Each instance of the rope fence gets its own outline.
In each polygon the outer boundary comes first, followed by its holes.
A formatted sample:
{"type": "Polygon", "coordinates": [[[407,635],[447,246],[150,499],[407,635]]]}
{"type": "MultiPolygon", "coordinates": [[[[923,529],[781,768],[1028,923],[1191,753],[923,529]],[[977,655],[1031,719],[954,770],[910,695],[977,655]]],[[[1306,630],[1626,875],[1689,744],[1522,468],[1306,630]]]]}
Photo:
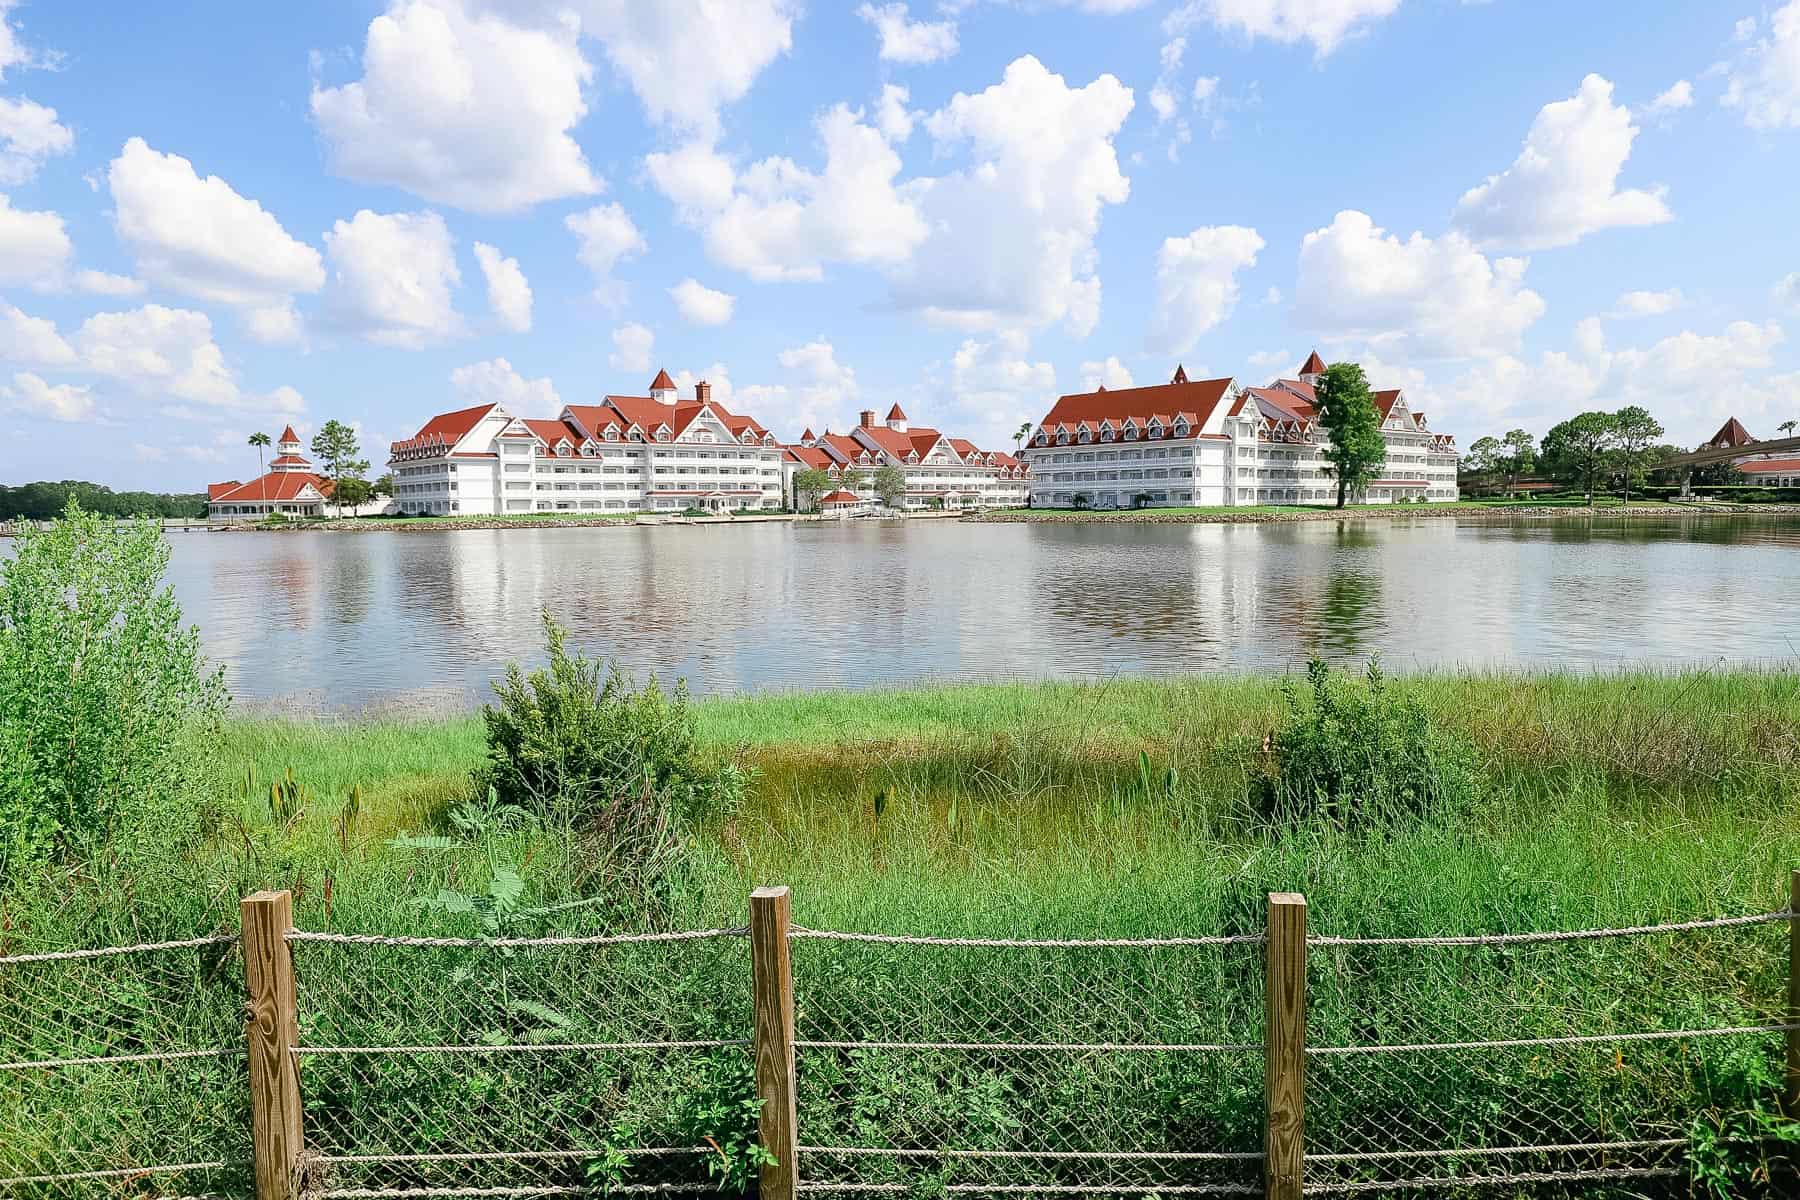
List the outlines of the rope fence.
{"type": "Polygon", "coordinates": [[[244,932],[129,945],[0,955],[0,1197],[193,1200],[359,1200],[660,1194],[1102,1196],[1496,1195],[1686,1195],[1700,1154],[1752,1160],[1773,1195],[1796,1177],[1770,1127],[1737,1118],[1800,1102],[1800,871],[1793,908],[1750,915],[1614,928],[1411,937],[1308,935],[1300,896],[1263,931],[1192,937],[1074,939],[924,936],[814,929],[788,924],[786,889],[758,889],[747,926],[671,932],[478,938],[294,930],[285,893],[247,899],[244,932]]]}

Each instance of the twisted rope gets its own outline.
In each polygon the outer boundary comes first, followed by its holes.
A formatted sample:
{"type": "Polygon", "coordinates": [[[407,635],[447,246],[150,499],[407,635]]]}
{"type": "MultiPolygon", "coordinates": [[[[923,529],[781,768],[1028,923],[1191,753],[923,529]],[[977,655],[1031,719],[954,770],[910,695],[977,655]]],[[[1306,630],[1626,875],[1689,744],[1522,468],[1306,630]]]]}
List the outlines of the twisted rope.
{"type": "Polygon", "coordinates": [[[799,1153],[852,1157],[864,1156],[987,1159],[1141,1161],[1260,1161],[1265,1156],[1260,1152],[1059,1151],[950,1149],[916,1149],[810,1146],[797,1146],[799,1153]]]}
{"type": "Polygon", "coordinates": [[[1780,910],[1773,912],[1744,916],[1698,920],[1671,924],[1565,931],[1549,931],[1437,937],[1384,937],[1362,938],[1324,936],[1309,936],[1306,943],[1312,946],[1411,946],[1419,947],[1545,943],[1662,934],[1780,922],[1790,922],[1800,918],[1800,914],[1790,910],[1780,910]]]}
{"type": "Polygon", "coordinates": [[[1444,1189],[1530,1183],[1576,1182],[1681,1176],[1687,1173],[1683,1167],[1640,1167],[1636,1168],[1605,1168],[1560,1172],[1527,1172],[1455,1178],[1424,1178],[1376,1181],[1306,1182],[1306,1194],[1315,1195],[1432,1188],[1444,1189]]]}
{"type": "Polygon", "coordinates": [[[1267,940],[1264,934],[1134,939],[1028,939],[915,936],[816,930],[795,926],[789,929],[789,939],[846,941],[880,944],[941,946],[950,947],[1063,949],[1070,948],[1154,948],[1216,946],[1263,943],[1267,940]]]}
{"type": "Polygon", "coordinates": [[[724,1039],[720,1040],[687,1040],[585,1043],[404,1045],[400,1046],[294,1046],[291,1052],[297,1056],[328,1055],[407,1054],[447,1053],[452,1054],[472,1054],[522,1052],[606,1052],[669,1049],[712,1049],[750,1045],[749,1039],[724,1039]]]}
{"type": "Polygon", "coordinates": [[[1127,1043],[1013,1043],[797,1040],[793,1044],[798,1049],[854,1049],[1030,1052],[1135,1052],[1139,1053],[1210,1052],[1214,1053],[1259,1052],[1265,1048],[1260,1044],[1149,1044],[1127,1043]]]}
{"type": "Polygon", "coordinates": [[[1309,1055],[1341,1055],[1398,1052],[1422,1052],[1490,1048],[1503,1048],[1688,1039],[1698,1037],[1783,1033],[1800,1029],[1800,1023],[1663,1031],[1656,1031],[1461,1042],[1384,1045],[1366,1045],[1307,1047],[1304,1052],[1309,1055]]]}
{"type": "Polygon", "coordinates": [[[596,1184],[588,1186],[549,1185],[516,1187],[343,1188],[322,1190],[311,1194],[324,1200],[386,1200],[390,1198],[427,1197],[517,1197],[570,1195],[671,1193],[698,1194],[718,1191],[716,1184],[663,1183],[659,1184],[596,1184]]]}
{"type": "Polygon", "coordinates": [[[294,930],[286,934],[287,941],[374,946],[472,948],[535,948],[592,946],[676,942],[748,936],[748,926],[674,932],[529,938],[479,938],[392,936],[365,934],[347,934],[294,930]]]}
{"type": "MultiPolygon", "coordinates": [[[[311,1160],[323,1164],[359,1164],[505,1161],[540,1161],[593,1158],[603,1154],[602,1150],[585,1149],[581,1150],[550,1150],[344,1155],[320,1155],[311,1160]]],[[[708,1146],[685,1147],[646,1147],[617,1151],[628,1156],[640,1156],[670,1154],[692,1154],[707,1155],[718,1153],[708,1146]]]]}
{"type": "Polygon", "coordinates": [[[5,1178],[0,1178],[0,1187],[31,1184],[67,1182],[100,1179],[129,1178],[155,1174],[166,1174],[175,1172],[222,1169],[234,1165],[223,1161],[209,1161],[131,1168],[107,1169],[5,1178]]]}
{"type": "Polygon", "coordinates": [[[244,1047],[222,1047],[218,1048],[159,1052],[112,1056],[50,1059],[0,1064],[0,1072],[127,1063],[171,1061],[209,1057],[244,1056],[247,1052],[244,1047]]]}
{"type": "Polygon", "coordinates": [[[31,953],[12,955],[0,955],[0,967],[43,962],[78,960],[120,955],[195,948],[237,942],[239,934],[220,934],[180,940],[137,944],[112,947],[31,953]]]}
{"type": "Polygon", "coordinates": [[[1306,1154],[1303,1159],[1309,1163],[1345,1163],[1390,1161],[1394,1160],[1585,1152],[1621,1152],[1629,1150],[1672,1149],[1686,1147],[1689,1143],[1685,1137],[1634,1141],[1554,1144],[1446,1149],[1384,1151],[1344,1153],[1306,1154]]]}

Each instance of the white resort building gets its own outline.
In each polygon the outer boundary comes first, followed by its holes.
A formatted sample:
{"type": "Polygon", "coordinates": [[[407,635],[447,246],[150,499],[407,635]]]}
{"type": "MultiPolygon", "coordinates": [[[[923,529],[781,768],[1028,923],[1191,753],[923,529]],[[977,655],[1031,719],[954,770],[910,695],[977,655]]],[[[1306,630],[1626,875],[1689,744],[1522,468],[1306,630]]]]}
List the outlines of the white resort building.
{"type": "MultiPolygon", "coordinates": [[[[1266,387],[1240,387],[1232,378],[1190,381],[1179,365],[1169,384],[1061,396],[1030,437],[1022,454],[1031,471],[1031,504],[1043,508],[1260,505],[1336,502],[1336,483],[1321,452],[1330,440],[1316,421],[1314,386],[1326,366],[1315,351],[1293,379],[1279,378],[1266,387]]],[[[1356,503],[1437,502],[1457,500],[1457,452],[1453,436],[1430,431],[1423,413],[1413,412],[1400,390],[1374,392],[1388,455],[1377,479],[1349,498],[1356,503]]]]}
{"type": "Polygon", "coordinates": [[[693,400],[680,400],[667,371],[659,371],[646,397],[608,395],[597,405],[567,405],[555,419],[526,419],[495,403],[434,416],[412,438],[392,444],[389,462],[398,510],[408,514],[487,515],[540,512],[717,511],[779,509],[784,492],[784,448],[754,419],[734,414],[713,400],[708,383],[698,382],[693,400]]]}
{"type": "MultiPolygon", "coordinates": [[[[873,481],[874,472],[885,466],[899,467],[905,474],[905,494],[900,506],[908,510],[937,509],[953,510],[1024,506],[1029,488],[1029,468],[1019,458],[1002,452],[981,450],[966,439],[946,437],[936,429],[910,425],[899,404],[893,405],[883,423],[876,423],[873,410],[862,411],[858,426],[848,434],[803,432],[798,445],[787,447],[789,502],[798,509],[800,499],[793,495],[791,477],[801,469],[825,469],[837,486],[848,473],[861,475],[861,484],[848,492],[854,502],[872,509],[879,504],[873,481]]],[[[850,501],[825,499],[840,511],[854,507],[850,501]]]]}
{"type": "Polygon", "coordinates": [[[208,485],[208,517],[214,520],[260,520],[276,515],[297,519],[321,518],[335,487],[331,480],[314,472],[312,463],[300,453],[303,444],[289,424],[276,444],[277,454],[266,473],[248,482],[230,481],[208,485]]]}

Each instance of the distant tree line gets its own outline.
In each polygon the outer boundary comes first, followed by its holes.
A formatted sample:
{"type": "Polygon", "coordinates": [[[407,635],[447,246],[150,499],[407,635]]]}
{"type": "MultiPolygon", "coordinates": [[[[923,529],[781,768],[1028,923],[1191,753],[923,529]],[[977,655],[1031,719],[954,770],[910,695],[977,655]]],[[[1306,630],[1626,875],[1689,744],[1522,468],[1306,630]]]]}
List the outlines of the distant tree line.
{"type": "Polygon", "coordinates": [[[46,520],[61,516],[72,498],[85,511],[112,517],[150,516],[168,518],[192,518],[206,516],[206,498],[204,494],[171,494],[136,491],[116,492],[106,486],[84,481],[66,480],[57,482],[42,481],[13,486],[0,485],[0,520],[46,520]]]}
{"type": "MultiPolygon", "coordinates": [[[[1590,503],[1596,490],[1619,490],[1628,501],[1634,489],[1642,489],[1649,473],[1663,461],[1687,453],[1685,448],[1660,441],[1665,431],[1658,421],[1643,407],[1628,406],[1615,412],[1593,411],[1580,413],[1552,427],[1538,444],[1527,430],[1513,429],[1502,438],[1482,437],[1471,444],[1463,456],[1462,467],[1467,474],[1501,476],[1509,493],[1522,475],[1539,473],[1566,487],[1583,491],[1590,503]]],[[[1743,475],[1728,461],[1693,469],[1693,482],[1705,486],[1719,486],[1742,482],[1743,475]]]]}

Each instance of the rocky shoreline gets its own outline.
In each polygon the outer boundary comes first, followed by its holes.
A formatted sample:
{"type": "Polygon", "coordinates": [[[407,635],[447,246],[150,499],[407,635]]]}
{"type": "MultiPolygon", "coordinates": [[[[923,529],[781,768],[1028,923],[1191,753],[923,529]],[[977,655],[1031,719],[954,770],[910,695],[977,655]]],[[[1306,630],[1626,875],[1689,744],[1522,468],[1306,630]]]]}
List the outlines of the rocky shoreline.
{"type": "Polygon", "coordinates": [[[1800,515],[1800,505],[1690,504],[1636,504],[1617,508],[1540,505],[1486,508],[1445,505],[1406,505],[1344,509],[1301,509],[1277,512],[1245,511],[1172,512],[1153,509],[1124,511],[1046,511],[1018,510],[971,515],[963,519],[983,523],[1060,523],[1251,524],[1317,521],[1469,518],[1479,520],[1545,519],[1579,517],[1600,519],[1681,516],[1800,515]]]}

